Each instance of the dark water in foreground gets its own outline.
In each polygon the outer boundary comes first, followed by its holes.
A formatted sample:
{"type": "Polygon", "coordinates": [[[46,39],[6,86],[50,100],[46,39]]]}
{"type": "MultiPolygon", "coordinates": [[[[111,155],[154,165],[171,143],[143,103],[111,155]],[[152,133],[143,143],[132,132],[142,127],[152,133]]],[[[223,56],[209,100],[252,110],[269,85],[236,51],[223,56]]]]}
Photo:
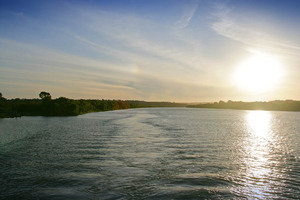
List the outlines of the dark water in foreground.
{"type": "Polygon", "coordinates": [[[300,112],[237,111],[233,110],[216,110],[184,108],[152,108],[96,113],[75,117],[24,117],[17,119],[0,119],[0,199],[221,199],[300,199],[300,112]]]}

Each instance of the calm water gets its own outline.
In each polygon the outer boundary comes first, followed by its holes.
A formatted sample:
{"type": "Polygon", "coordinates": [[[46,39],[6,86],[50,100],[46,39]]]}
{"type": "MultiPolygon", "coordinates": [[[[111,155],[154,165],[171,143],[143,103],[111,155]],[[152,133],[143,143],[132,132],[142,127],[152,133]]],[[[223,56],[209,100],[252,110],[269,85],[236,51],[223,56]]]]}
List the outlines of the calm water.
{"type": "Polygon", "coordinates": [[[151,108],[86,114],[78,117],[24,117],[16,119],[0,119],[0,199],[221,199],[277,199],[300,199],[300,112],[280,112],[224,110],[181,108],[151,108]]]}

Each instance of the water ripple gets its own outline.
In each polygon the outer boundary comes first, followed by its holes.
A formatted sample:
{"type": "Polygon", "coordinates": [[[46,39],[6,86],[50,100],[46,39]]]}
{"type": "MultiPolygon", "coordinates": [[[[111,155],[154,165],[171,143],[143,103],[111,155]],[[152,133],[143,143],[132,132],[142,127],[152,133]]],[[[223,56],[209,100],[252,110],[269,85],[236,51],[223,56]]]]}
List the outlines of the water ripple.
{"type": "Polygon", "coordinates": [[[176,108],[141,109],[100,113],[93,113],[77,117],[46,118],[42,117],[26,117],[19,119],[1,119],[0,124],[1,129],[0,138],[0,199],[300,199],[300,143],[299,126],[300,113],[251,111],[216,110],[176,108]]]}

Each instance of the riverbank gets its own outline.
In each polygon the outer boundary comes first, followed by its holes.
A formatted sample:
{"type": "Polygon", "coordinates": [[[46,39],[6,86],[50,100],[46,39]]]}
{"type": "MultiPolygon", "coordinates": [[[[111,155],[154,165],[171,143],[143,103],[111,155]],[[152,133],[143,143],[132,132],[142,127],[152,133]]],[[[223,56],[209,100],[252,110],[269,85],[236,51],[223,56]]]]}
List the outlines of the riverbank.
{"type": "Polygon", "coordinates": [[[262,102],[252,102],[232,101],[228,101],[226,102],[222,101],[211,103],[205,103],[194,105],[189,105],[186,107],[197,108],[205,108],[226,109],[247,110],[257,110],[278,111],[300,111],[300,101],[288,100],[274,100],[276,101],[262,102]]]}
{"type": "Polygon", "coordinates": [[[26,116],[74,116],[93,112],[97,112],[114,110],[134,108],[159,107],[182,107],[186,106],[186,104],[167,102],[150,102],[130,100],[91,100],[80,99],[80,100],[69,99],[64,97],[54,99],[10,99],[10,100],[2,98],[0,101],[0,118],[6,118],[26,116]]]}
{"type": "Polygon", "coordinates": [[[40,99],[8,99],[2,98],[0,101],[0,118],[8,118],[26,116],[75,116],[88,113],[95,112],[109,111],[114,110],[136,108],[161,107],[178,107],[201,108],[227,109],[246,110],[259,110],[282,111],[300,111],[300,101],[288,100],[278,100],[266,102],[253,102],[231,101],[226,102],[222,101],[211,103],[204,103],[193,105],[183,103],[165,102],[152,102],[132,100],[87,100],[83,99],[77,100],[62,97],[55,99],[46,99],[48,98],[40,99]]]}

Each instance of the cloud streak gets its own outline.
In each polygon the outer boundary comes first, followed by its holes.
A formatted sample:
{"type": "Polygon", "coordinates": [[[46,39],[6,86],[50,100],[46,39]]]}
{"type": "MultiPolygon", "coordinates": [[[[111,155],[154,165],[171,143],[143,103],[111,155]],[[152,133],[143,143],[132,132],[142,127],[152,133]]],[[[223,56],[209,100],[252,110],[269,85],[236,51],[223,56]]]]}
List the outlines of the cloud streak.
{"type": "Polygon", "coordinates": [[[251,17],[248,17],[247,20],[238,20],[244,18],[243,14],[235,11],[224,4],[214,4],[215,12],[212,14],[214,21],[211,25],[211,27],[216,33],[220,35],[241,43],[247,46],[265,50],[281,54],[300,56],[300,44],[294,43],[295,41],[292,42],[287,39],[278,38],[273,34],[263,30],[257,30],[252,24],[251,17]]]}
{"type": "Polygon", "coordinates": [[[196,11],[198,7],[199,1],[194,1],[184,6],[182,14],[180,18],[175,24],[177,28],[182,29],[188,26],[196,11]]]}

